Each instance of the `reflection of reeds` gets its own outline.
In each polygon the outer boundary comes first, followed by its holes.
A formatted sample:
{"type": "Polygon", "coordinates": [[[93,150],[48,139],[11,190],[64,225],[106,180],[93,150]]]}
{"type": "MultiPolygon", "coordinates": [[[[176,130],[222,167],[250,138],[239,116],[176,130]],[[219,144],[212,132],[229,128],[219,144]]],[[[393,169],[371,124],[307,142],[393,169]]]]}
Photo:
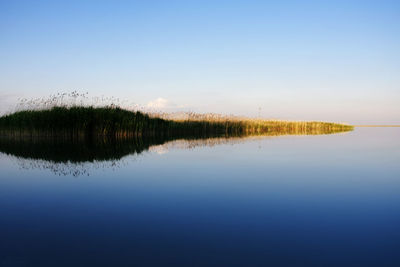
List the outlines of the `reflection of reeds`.
{"type": "Polygon", "coordinates": [[[183,120],[176,120],[159,118],[137,111],[130,111],[114,106],[101,107],[71,106],[56,106],[49,109],[18,111],[0,118],[0,133],[4,135],[25,136],[45,136],[50,137],[55,136],[69,138],[77,138],[95,136],[108,136],[120,138],[124,137],[141,136],[205,136],[228,135],[238,136],[247,135],[264,135],[297,134],[301,135],[334,133],[352,130],[352,126],[343,124],[320,122],[299,122],[264,120],[229,117],[188,118],[183,120]]]}
{"type": "Polygon", "coordinates": [[[176,139],[172,137],[148,136],[139,136],[123,138],[111,138],[103,136],[92,138],[78,138],[72,139],[61,137],[53,137],[35,136],[31,137],[17,136],[0,136],[0,152],[14,157],[12,157],[22,169],[41,169],[49,170],[58,175],[62,175],[83,176],[90,175],[91,170],[102,169],[109,169],[113,170],[127,164],[126,156],[134,156],[128,160],[136,159],[136,157],[147,150],[161,154],[167,153],[171,149],[193,149],[197,147],[213,147],[218,145],[231,144],[237,144],[252,140],[257,140],[266,136],[276,136],[276,134],[271,135],[255,135],[242,137],[238,136],[226,136],[209,138],[200,136],[176,139]]]}
{"type": "Polygon", "coordinates": [[[23,158],[46,160],[56,162],[72,162],[70,163],[118,160],[127,155],[134,154],[139,154],[149,149],[150,146],[164,144],[167,140],[163,138],[153,137],[155,136],[144,138],[140,137],[124,138],[112,138],[68,139],[56,137],[34,137],[4,136],[0,138],[0,152],[23,158]]]}
{"type": "MultiPolygon", "coordinates": [[[[193,139],[180,139],[176,141],[172,138],[161,137],[157,136],[139,136],[124,138],[111,138],[107,137],[85,138],[78,138],[72,139],[61,137],[50,137],[36,136],[32,137],[16,136],[0,136],[0,152],[12,157],[23,170],[36,169],[49,170],[57,175],[88,176],[91,170],[100,169],[109,169],[113,170],[127,163],[125,157],[130,156],[134,156],[134,158],[147,150],[160,152],[164,145],[167,146],[182,143],[188,144],[182,148],[191,148],[197,146],[207,146],[228,143],[231,138],[221,138],[193,139]]],[[[237,137],[235,140],[241,139],[237,137]]]]}

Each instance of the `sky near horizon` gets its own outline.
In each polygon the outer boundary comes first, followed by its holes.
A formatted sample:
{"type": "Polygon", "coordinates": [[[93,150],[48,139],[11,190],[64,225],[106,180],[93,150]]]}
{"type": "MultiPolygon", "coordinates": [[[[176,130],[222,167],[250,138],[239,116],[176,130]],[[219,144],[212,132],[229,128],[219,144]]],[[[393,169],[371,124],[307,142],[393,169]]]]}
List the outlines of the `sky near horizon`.
{"type": "Polygon", "coordinates": [[[210,1],[0,1],[0,113],[12,110],[19,98],[45,97],[60,92],[89,92],[90,96],[113,96],[146,107],[167,111],[193,111],[298,120],[319,120],[345,122],[356,124],[400,124],[400,1],[210,1]]]}

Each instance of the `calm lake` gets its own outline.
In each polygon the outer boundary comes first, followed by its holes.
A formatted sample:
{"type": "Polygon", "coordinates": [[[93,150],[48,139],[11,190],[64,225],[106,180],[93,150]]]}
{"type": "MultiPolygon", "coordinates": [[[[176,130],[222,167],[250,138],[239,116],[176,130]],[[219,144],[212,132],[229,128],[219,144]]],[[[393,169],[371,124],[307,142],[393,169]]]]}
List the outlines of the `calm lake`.
{"type": "Polygon", "coordinates": [[[400,128],[357,128],[352,132],[331,135],[258,137],[228,140],[173,141],[168,143],[129,149],[124,144],[105,151],[92,150],[79,144],[87,152],[78,156],[71,146],[42,146],[2,144],[0,150],[0,266],[400,266],[400,128]]]}

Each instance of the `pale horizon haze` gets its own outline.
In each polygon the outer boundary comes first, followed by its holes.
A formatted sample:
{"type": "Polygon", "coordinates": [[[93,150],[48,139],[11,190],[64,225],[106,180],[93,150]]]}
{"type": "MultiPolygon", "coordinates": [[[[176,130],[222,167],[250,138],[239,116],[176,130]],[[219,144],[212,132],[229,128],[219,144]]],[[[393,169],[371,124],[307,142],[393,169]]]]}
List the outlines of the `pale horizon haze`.
{"type": "Polygon", "coordinates": [[[39,98],[62,92],[88,92],[90,96],[112,96],[146,107],[168,112],[181,111],[208,112],[290,120],[316,120],[342,122],[354,124],[400,124],[400,1],[394,1],[150,1],[0,1],[0,115],[12,110],[20,98],[39,98]]]}

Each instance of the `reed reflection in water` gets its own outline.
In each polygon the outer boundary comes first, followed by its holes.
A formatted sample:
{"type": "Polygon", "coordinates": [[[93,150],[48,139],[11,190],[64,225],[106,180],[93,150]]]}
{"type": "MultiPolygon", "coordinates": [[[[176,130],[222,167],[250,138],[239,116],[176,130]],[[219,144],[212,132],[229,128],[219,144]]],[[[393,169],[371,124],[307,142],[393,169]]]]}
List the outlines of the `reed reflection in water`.
{"type": "MultiPolygon", "coordinates": [[[[96,137],[88,138],[43,137],[39,136],[28,137],[24,136],[0,136],[0,152],[1,152],[13,157],[21,169],[34,169],[51,170],[55,175],[90,176],[90,169],[115,169],[128,163],[124,159],[129,156],[133,156],[133,158],[147,151],[163,154],[172,148],[185,149],[191,149],[201,146],[206,146],[210,147],[223,144],[236,144],[251,140],[270,137],[286,135],[298,135],[295,133],[289,133],[283,134],[271,132],[273,133],[258,135],[235,135],[212,136],[212,135],[180,137],[162,136],[137,136],[125,138],[96,137]]],[[[322,134],[315,132],[311,132],[306,135],[322,134]]]]}
{"type": "Polygon", "coordinates": [[[68,142],[57,140],[4,140],[0,142],[0,209],[3,213],[0,222],[0,264],[20,262],[26,266],[210,266],[282,266],[370,266],[399,266],[400,259],[396,250],[399,246],[400,188],[398,159],[400,155],[399,128],[357,128],[353,131],[343,134],[312,136],[288,136],[208,137],[197,139],[109,140],[75,140],[68,142]],[[29,169],[21,171],[22,163],[29,169]],[[88,151],[84,156],[79,151],[88,151]]]}

